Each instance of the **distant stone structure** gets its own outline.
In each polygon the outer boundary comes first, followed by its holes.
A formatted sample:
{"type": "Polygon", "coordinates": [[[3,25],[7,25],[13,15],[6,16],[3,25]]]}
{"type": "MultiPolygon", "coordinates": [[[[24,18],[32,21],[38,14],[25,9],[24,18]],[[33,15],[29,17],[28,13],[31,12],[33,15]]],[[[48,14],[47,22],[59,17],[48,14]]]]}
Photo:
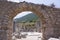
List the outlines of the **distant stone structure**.
{"type": "Polygon", "coordinates": [[[43,5],[30,3],[24,2],[16,3],[5,1],[0,1],[0,31],[5,30],[2,32],[0,32],[0,40],[3,39],[1,40],[6,40],[5,38],[6,36],[7,38],[7,40],[13,40],[12,39],[11,37],[13,36],[11,35],[13,32],[13,20],[14,16],[15,16],[19,13],[25,11],[32,11],[33,12],[40,17],[42,24],[41,22],[42,28],[42,32],[43,36],[42,34],[42,40],[48,40],[48,38],[53,37],[59,37],[60,35],[60,9],[59,8],[55,8],[43,5]],[[7,35],[7,36],[4,35],[8,34],[7,35]],[[6,33],[5,34],[5,32],[6,32],[6,33]],[[4,36],[5,36],[5,37],[4,37],[4,36]]]}

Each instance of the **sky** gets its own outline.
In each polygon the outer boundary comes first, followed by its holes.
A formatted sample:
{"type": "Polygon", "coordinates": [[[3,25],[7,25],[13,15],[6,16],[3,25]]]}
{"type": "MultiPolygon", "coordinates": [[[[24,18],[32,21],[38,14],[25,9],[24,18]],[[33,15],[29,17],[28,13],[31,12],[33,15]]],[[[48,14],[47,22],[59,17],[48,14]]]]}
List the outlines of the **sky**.
{"type": "Polygon", "coordinates": [[[56,7],[60,8],[60,0],[7,0],[10,1],[17,2],[17,3],[25,1],[27,2],[31,2],[37,4],[42,4],[49,5],[53,3],[57,6],[56,7]]]}
{"type": "Polygon", "coordinates": [[[18,14],[13,18],[15,19],[21,17],[22,17],[31,13],[33,13],[29,11],[25,11],[23,12],[22,12],[18,14]]]}
{"type": "MultiPolygon", "coordinates": [[[[50,6],[53,2],[56,8],[60,8],[60,0],[9,0],[7,1],[18,2],[16,3],[23,2],[24,1],[33,3],[38,4],[42,4],[50,6]]],[[[29,13],[30,12],[25,12],[21,14],[20,12],[19,16],[14,17],[16,18],[19,18],[21,15],[21,17],[29,13]]]]}

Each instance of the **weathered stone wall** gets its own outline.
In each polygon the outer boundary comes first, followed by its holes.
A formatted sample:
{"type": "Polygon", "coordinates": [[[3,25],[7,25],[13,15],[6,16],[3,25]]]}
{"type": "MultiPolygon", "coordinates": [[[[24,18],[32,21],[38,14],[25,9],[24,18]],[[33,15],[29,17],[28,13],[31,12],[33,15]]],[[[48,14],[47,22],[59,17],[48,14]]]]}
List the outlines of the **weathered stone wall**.
{"type": "Polygon", "coordinates": [[[53,9],[55,8],[47,9],[46,7],[45,12],[47,11],[47,14],[45,13],[47,15],[46,19],[47,17],[49,18],[47,19],[46,20],[46,26],[45,33],[44,33],[46,37],[47,35],[47,38],[52,37],[58,38],[60,35],[60,26],[59,28],[60,20],[59,22],[60,18],[59,15],[60,17],[60,10],[58,9],[53,9]]]}
{"type": "Polygon", "coordinates": [[[1,1],[8,1],[6,0],[0,0],[1,1]]]}
{"type": "Polygon", "coordinates": [[[4,30],[0,30],[0,40],[7,40],[7,32],[4,30]],[[3,35],[2,36],[2,34],[3,34],[3,35]]]}
{"type": "MultiPolygon", "coordinates": [[[[54,8],[48,6],[36,4],[24,2],[18,3],[9,2],[5,1],[0,1],[0,30],[6,30],[7,32],[7,37],[8,39],[6,40],[11,40],[11,35],[13,31],[13,17],[17,15],[19,13],[25,11],[32,11],[33,12],[40,17],[42,24],[41,22],[42,26],[42,32],[43,36],[42,40],[46,40],[50,37],[59,37],[60,35],[60,9],[54,8]]],[[[3,35],[2,33],[1,35],[3,35]]]]}

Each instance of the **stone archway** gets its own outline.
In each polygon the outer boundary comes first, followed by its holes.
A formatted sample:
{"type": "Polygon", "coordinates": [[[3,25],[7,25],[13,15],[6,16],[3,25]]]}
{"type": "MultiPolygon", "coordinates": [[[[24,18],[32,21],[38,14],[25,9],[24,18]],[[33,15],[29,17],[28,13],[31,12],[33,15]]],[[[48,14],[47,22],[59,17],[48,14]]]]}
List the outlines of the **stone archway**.
{"type": "MultiPolygon", "coordinates": [[[[13,12],[14,14],[13,15],[11,14],[11,20],[19,13],[23,12],[23,11],[30,11],[36,14],[36,15],[38,15],[42,22],[41,24],[42,24],[42,29],[43,29],[42,31],[43,35],[45,34],[43,32],[45,28],[45,26],[44,25],[47,24],[45,23],[47,21],[45,19],[44,13],[41,12],[39,9],[36,9],[37,6],[35,5],[32,6],[30,3],[29,5],[26,5],[26,2],[24,2],[21,6],[21,7],[20,6],[18,8],[14,9],[14,12],[13,12]],[[38,11],[39,10],[39,11],[38,11]]],[[[45,40],[45,39],[42,39],[45,40]]],[[[13,23],[11,22],[11,23],[13,23]]],[[[43,36],[44,37],[44,36],[43,36]]]]}
{"type": "MultiPolygon", "coordinates": [[[[13,31],[13,20],[12,22],[13,17],[17,15],[19,13],[23,11],[31,11],[35,13],[35,14],[39,16],[42,22],[42,35],[43,33],[42,37],[43,36],[42,40],[48,40],[49,37],[59,37],[60,35],[60,28],[59,30],[60,26],[59,23],[60,25],[59,17],[60,19],[60,15],[59,12],[60,14],[60,9],[50,7],[43,5],[36,4],[24,2],[18,3],[9,2],[5,1],[0,1],[0,30],[6,30],[7,32],[8,39],[6,40],[11,40],[11,35],[13,31]],[[56,26],[57,26],[57,27],[56,28],[56,26]],[[58,33],[57,34],[57,32],[58,32],[58,33]]],[[[2,33],[2,35],[3,35],[3,34],[2,33]]],[[[4,40],[4,39],[3,38],[3,40],[4,40]]]]}

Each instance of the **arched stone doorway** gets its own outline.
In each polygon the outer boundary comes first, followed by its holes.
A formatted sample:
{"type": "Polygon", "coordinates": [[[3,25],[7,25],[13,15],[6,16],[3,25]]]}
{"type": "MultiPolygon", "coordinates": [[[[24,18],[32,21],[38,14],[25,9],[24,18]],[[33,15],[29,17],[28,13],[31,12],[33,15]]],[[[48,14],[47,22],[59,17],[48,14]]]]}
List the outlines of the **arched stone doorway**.
{"type": "MultiPolygon", "coordinates": [[[[43,36],[42,40],[46,40],[50,37],[59,37],[60,35],[60,28],[59,30],[60,26],[60,20],[59,22],[60,18],[59,20],[60,16],[60,9],[53,8],[43,5],[36,4],[24,2],[18,3],[9,2],[5,1],[0,1],[0,28],[1,26],[0,30],[5,30],[7,31],[8,40],[11,40],[11,35],[13,31],[13,20],[12,22],[13,17],[17,15],[19,13],[23,11],[31,11],[35,13],[36,13],[36,16],[37,14],[40,18],[42,23],[41,22],[42,26],[42,35],[43,33],[42,37],[43,36]],[[59,27],[56,27],[57,26],[59,27]],[[6,28],[7,29],[5,29],[5,28],[6,28]],[[56,30],[55,31],[55,29],[56,29],[56,30]],[[57,32],[58,32],[58,33],[57,34],[57,32]]],[[[1,35],[3,35],[2,33],[1,35]]]]}
{"type": "MultiPolygon", "coordinates": [[[[32,12],[38,16],[40,16],[38,17],[42,20],[40,20],[42,25],[42,30],[43,28],[42,32],[42,34],[45,28],[44,24],[45,26],[45,19],[43,14],[41,13],[36,14],[38,13],[34,11],[32,11],[32,12]]],[[[23,12],[24,11],[28,11],[27,7],[26,9],[21,10],[20,8],[21,12],[19,11],[20,12],[16,13],[16,15],[11,15],[11,20],[14,21],[12,19],[19,13],[23,12]]],[[[31,11],[30,9],[28,10],[31,11]]],[[[13,23],[12,21],[11,23],[13,23]]],[[[24,7],[23,6],[23,8],[24,8],[24,7]]],[[[17,11],[16,10],[16,12],[17,12],[17,11]]],[[[14,11],[14,13],[15,13],[15,12],[14,11]]],[[[45,39],[44,38],[44,40],[45,40],[45,39]]]]}
{"type": "MultiPolygon", "coordinates": [[[[47,40],[49,38],[47,35],[51,35],[47,33],[47,31],[45,31],[46,30],[46,28],[48,29],[46,24],[46,19],[48,19],[48,17],[45,16],[49,15],[47,14],[47,12],[44,10],[44,5],[41,5],[41,6],[40,5],[36,5],[31,3],[30,5],[29,3],[25,2],[22,3],[22,5],[20,5],[21,3],[19,4],[19,6],[13,9],[12,9],[12,12],[10,16],[11,24],[13,23],[12,20],[19,13],[23,12],[23,11],[30,11],[36,14],[36,15],[38,15],[39,17],[40,18],[42,23],[41,24],[42,24],[42,33],[43,35],[42,36],[43,36],[42,40],[47,40]],[[42,7],[43,7],[43,10],[42,7]],[[46,12],[46,14],[45,13],[46,12]],[[47,33],[47,35],[46,34],[47,33]],[[37,8],[38,7],[38,8],[37,8]],[[47,14],[47,15],[46,14],[47,14]],[[45,33],[46,32],[46,33],[45,33]]],[[[12,27],[12,25],[11,26],[12,27]]]]}
{"type": "Polygon", "coordinates": [[[13,18],[13,32],[18,32],[16,33],[21,32],[39,32],[40,34],[41,30],[41,24],[42,24],[40,20],[40,17],[37,16],[36,13],[34,13],[30,11],[24,11],[20,13],[13,18]]]}

